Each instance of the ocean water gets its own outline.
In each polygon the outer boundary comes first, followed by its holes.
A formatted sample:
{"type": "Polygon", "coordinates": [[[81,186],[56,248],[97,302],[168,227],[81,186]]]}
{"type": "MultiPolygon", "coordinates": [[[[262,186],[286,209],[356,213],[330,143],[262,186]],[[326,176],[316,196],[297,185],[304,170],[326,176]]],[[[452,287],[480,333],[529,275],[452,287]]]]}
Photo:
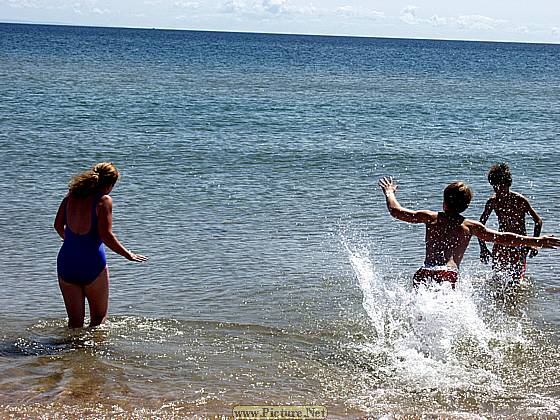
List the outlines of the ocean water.
{"type": "Polygon", "coordinates": [[[167,418],[230,415],[234,405],[268,404],[325,405],[333,419],[373,416],[512,417],[560,416],[560,262],[558,250],[544,250],[528,264],[528,283],[514,292],[490,280],[490,268],[478,262],[478,245],[474,240],[464,259],[458,290],[412,291],[411,277],[423,260],[423,228],[390,219],[376,180],[392,174],[400,184],[398,197],[406,207],[439,209],[443,187],[456,179],[469,182],[476,194],[466,216],[478,218],[491,191],[485,176],[490,164],[507,160],[512,167],[515,190],[527,196],[544,220],[544,232],[560,234],[559,158],[560,118],[560,45],[549,45],[299,36],[0,24],[0,285],[0,416],[9,417],[167,418]],[[95,330],[67,331],[65,312],[56,277],[56,256],[61,243],[51,225],[70,176],[106,159],[115,163],[123,175],[114,191],[114,231],[126,246],[151,258],[147,264],[133,264],[108,253],[111,281],[110,316],[106,325],[95,330]]]}

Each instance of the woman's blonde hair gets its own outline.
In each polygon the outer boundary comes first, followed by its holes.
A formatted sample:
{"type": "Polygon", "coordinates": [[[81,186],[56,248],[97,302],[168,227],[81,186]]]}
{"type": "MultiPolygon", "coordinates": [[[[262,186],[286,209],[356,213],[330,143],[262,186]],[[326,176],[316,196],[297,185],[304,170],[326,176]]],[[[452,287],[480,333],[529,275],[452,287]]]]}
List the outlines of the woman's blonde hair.
{"type": "Polygon", "coordinates": [[[93,193],[104,187],[115,184],[119,177],[119,173],[113,163],[109,162],[101,162],[93,166],[92,169],[76,175],[72,178],[69,184],[69,193],[74,196],[79,197],[84,197],[93,193]]]}

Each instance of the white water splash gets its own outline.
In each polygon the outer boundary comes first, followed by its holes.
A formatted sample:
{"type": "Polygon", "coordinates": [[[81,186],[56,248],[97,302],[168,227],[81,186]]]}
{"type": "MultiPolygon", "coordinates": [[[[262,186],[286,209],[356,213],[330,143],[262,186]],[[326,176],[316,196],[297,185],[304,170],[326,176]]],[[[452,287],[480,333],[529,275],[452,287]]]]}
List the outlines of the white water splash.
{"type": "Polygon", "coordinates": [[[456,390],[475,390],[497,394],[504,389],[498,377],[479,362],[491,359],[499,363],[500,354],[493,350],[492,342],[498,339],[498,334],[486,325],[479,310],[469,276],[462,275],[455,291],[449,284],[436,285],[428,287],[422,286],[416,291],[412,286],[412,280],[404,273],[394,273],[393,267],[375,265],[366,249],[353,249],[345,243],[354,272],[363,295],[363,307],[367,314],[376,337],[373,342],[358,344],[359,350],[379,359],[386,360],[388,365],[381,368],[389,377],[394,386],[410,389],[449,391],[456,390]]]}

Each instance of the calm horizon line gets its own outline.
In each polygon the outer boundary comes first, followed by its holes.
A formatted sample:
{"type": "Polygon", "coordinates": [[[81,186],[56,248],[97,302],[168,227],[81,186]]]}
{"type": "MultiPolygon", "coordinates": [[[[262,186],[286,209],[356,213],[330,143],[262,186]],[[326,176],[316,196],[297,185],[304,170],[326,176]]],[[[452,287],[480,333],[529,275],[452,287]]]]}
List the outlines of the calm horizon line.
{"type": "Polygon", "coordinates": [[[488,43],[534,45],[550,45],[559,46],[560,42],[552,42],[493,40],[475,39],[439,38],[415,37],[411,37],[360,35],[334,34],[316,34],[276,32],[242,31],[228,30],[194,29],[157,27],[129,26],[112,26],[90,25],[83,25],[67,23],[30,22],[20,21],[0,21],[0,24],[17,25],[66,27],[85,28],[113,29],[134,30],[153,30],[168,31],[191,32],[219,33],[238,34],[265,35],[291,36],[314,37],[349,38],[370,39],[399,40],[433,41],[456,42],[466,42],[488,43]]]}

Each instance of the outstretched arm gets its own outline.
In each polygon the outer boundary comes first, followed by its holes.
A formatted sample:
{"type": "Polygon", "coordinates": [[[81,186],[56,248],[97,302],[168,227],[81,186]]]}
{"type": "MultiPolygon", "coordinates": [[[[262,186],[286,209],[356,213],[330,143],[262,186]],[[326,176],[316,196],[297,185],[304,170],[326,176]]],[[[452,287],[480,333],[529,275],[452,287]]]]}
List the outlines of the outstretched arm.
{"type": "MultiPolygon", "coordinates": [[[[492,255],[487,246],[485,242],[479,238],[478,239],[480,250],[480,261],[486,264],[489,263],[490,259],[492,255]]],[[[493,200],[489,199],[486,204],[483,212],[480,217],[480,222],[485,225],[490,215],[493,210],[493,200]]]]}
{"type": "Polygon", "coordinates": [[[435,212],[429,211],[415,211],[407,209],[401,206],[396,197],[397,184],[393,181],[392,177],[385,177],[380,179],[379,184],[385,195],[387,207],[392,217],[410,223],[429,223],[433,221],[437,215],[435,212]]]}
{"type": "Polygon", "coordinates": [[[98,229],[100,237],[104,244],[116,253],[132,261],[142,262],[147,260],[147,257],[137,254],[135,254],[127,250],[119,241],[112,231],[112,198],[106,194],[100,200],[98,207],[98,229]]]}
{"type": "Polygon", "coordinates": [[[474,236],[482,240],[488,242],[493,242],[509,246],[525,246],[535,248],[556,248],[560,246],[560,239],[552,236],[548,236],[530,237],[507,232],[500,232],[486,228],[484,225],[479,222],[469,220],[464,222],[474,236]]]}

